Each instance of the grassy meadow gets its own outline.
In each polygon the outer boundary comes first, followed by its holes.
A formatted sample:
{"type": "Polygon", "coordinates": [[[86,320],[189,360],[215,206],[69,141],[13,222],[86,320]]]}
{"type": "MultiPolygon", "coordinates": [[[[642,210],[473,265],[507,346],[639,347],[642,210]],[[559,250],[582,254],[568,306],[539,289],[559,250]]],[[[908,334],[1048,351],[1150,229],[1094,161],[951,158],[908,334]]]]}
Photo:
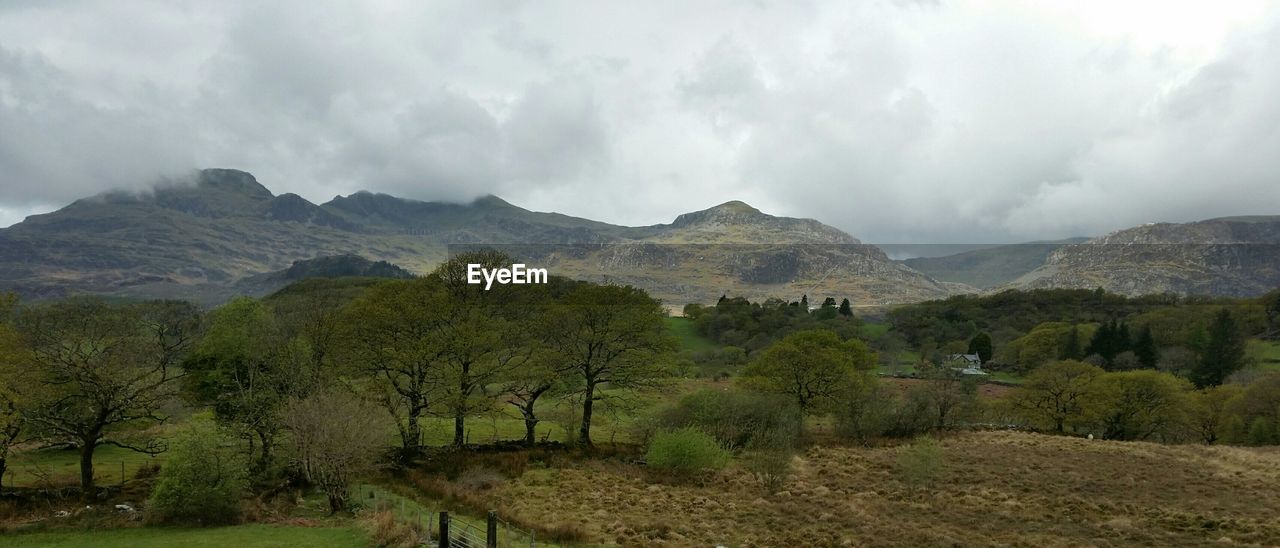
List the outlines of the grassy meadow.
{"type": "Polygon", "coordinates": [[[280,548],[302,546],[313,546],[363,548],[371,545],[368,535],[359,527],[333,527],[281,526],[257,524],[198,529],[192,528],[141,527],[87,531],[56,531],[0,535],[0,545],[28,548],[143,548],[181,546],[191,548],[209,548],[234,546],[240,548],[280,548]]]}
{"type": "Polygon", "coordinates": [[[1116,442],[1013,432],[971,432],[945,437],[943,475],[931,488],[909,489],[896,470],[901,447],[814,446],[793,460],[795,472],[779,493],[768,495],[754,476],[735,465],[700,484],[671,484],[652,476],[644,466],[621,459],[573,462],[530,469],[483,493],[483,503],[520,522],[575,529],[583,541],[628,546],[676,545],[779,546],[973,545],[1064,546],[1191,546],[1219,542],[1270,544],[1280,538],[1280,450],[1116,442]]]}

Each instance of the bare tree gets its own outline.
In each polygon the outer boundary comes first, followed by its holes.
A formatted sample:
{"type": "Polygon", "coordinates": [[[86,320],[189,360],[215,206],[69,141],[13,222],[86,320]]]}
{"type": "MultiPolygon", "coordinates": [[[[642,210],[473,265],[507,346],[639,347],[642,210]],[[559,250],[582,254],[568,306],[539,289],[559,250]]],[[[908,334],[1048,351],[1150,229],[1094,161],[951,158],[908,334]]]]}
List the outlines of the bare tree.
{"type": "Polygon", "coordinates": [[[333,514],[346,509],[349,501],[349,488],[354,479],[372,468],[377,453],[384,445],[382,422],[378,413],[365,402],[347,393],[328,388],[305,399],[294,399],[286,406],[282,415],[283,423],[291,434],[296,464],[307,479],[326,493],[333,514]]]}
{"type": "Polygon", "coordinates": [[[32,403],[26,414],[27,422],[43,436],[75,445],[80,451],[81,489],[87,497],[93,493],[93,457],[95,449],[104,443],[153,454],[164,450],[163,444],[152,440],[143,445],[129,444],[116,435],[122,427],[145,422],[160,423],[166,418],[160,411],[174,396],[174,381],[182,375],[175,366],[191,346],[200,320],[198,309],[187,303],[169,302],[123,305],[110,305],[100,299],[84,298],[29,308],[19,315],[19,325],[31,348],[33,362],[37,365],[39,390],[32,394],[32,403]]]}
{"type": "Polygon", "coordinates": [[[16,302],[16,298],[0,295],[0,481],[2,481],[7,469],[8,457],[13,446],[19,442],[25,429],[21,403],[24,392],[28,391],[31,368],[28,362],[28,353],[22,343],[18,334],[7,321],[16,302]]]}

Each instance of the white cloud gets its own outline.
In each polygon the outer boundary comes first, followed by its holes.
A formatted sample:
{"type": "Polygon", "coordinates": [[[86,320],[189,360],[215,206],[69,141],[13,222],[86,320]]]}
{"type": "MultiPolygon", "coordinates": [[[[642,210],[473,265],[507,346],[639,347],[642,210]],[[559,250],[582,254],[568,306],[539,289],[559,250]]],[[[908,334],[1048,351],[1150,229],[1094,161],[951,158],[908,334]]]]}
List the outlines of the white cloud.
{"type": "Polygon", "coordinates": [[[474,2],[200,2],[80,0],[5,4],[0,15],[0,224],[112,187],[134,188],[198,166],[248,169],[275,192],[296,192],[317,202],[362,188],[422,199],[459,200],[494,192],[520,205],[630,224],[665,222],[685,211],[739,198],[770,212],[819,218],[869,241],[986,242],[1095,234],[1151,220],[1183,221],[1228,214],[1267,213],[1280,196],[1273,174],[1280,171],[1280,72],[1279,7],[1272,3],[1064,2],[655,2],[642,5],[501,0],[474,2]]]}

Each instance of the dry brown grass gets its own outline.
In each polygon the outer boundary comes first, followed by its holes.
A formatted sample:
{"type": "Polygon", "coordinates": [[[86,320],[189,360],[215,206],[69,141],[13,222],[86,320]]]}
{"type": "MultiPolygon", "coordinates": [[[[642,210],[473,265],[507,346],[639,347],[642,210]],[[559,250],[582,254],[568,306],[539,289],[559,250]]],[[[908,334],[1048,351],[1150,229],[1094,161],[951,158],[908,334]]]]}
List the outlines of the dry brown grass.
{"type": "Polygon", "coordinates": [[[899,448],[813,447],[795,459],[795,473],[777,495],[766,495],[758,480],[738,465],[701,485],[652,484],[640,466],[614,460],[558,463],[546,468],[530,468],[521,475],[491,489],[463,494],[469,503],[496,509],[516,522],[563,528],[579,539],[635,546],[661,544],[675,545],[794,546],[836,546],[843,545],[1182,546],[1224,542],[1264,545],[1280,545],[1280,450],[1109,442],[1011,432],[972,432],[944,438],[946,468],[935,489],[912,493],[894,471],[899,448]]]}

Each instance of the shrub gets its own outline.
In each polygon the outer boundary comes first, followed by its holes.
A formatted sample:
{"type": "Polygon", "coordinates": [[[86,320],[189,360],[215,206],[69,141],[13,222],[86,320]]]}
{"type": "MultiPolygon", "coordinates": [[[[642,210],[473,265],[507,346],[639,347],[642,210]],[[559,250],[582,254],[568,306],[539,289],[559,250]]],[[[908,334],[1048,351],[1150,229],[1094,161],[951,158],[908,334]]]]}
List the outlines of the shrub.
{"type": "Polygon", "coordinates": [[[897,461],[897,469],[902,479],[912,491],[918,488],[930,488],[942,474],[945,463],[943,448],[937,441],[930,437],[925,436],[916,439],[912,444],[903,449],[897,461]]]}
{"type": "Polygon", "coordinates": [[[507,480],[504,476],[492,468],[484,467],[470,468],[457,477],[453,482],[462,488],[473,491],[485,491],[502,485],[507,480]]]}
{"type": "Polygon", "coordinates": [[[1248,432],[1247,437],[1249,445],[1258,446],[1266,445],[1270,444],[1273,440],[1271,425],[1267,419],[1262,417],[1258,417],[1251,422],[1248,432]]]}
{"type": "Polygon", "coordinates": [[[794,456],[795,448],[794,437],[778,432],[770,432],[753,438],[749,451],[744,458],[746,467],[765,487],[769,493],[775,493],[780,490],[790,476],[792,471],[791,464],[794,456]]]}
{"type": "Polygon", "coordinates": [[[166,464],[160,469],[157,482],[149,502],[149,517],[152,521],[206,526],[233,522],[239,517],[239,504],[247,484],[247,462],[234,448],[234,442],[208,419],[197,419],[188,425],[172,442],[166,464]]]}
{"type": "Polygon", "coordinates": [[[685,397],[674,407],[667,410],[659,416],[658,423],[668,428],[694,427],[715,437],[723,446],[733,450],[741,449],[757,443],[756,438],[767,437],[770,445],[781,443],[794,444],[799,438],[801,427],[801,416],[797,407],[787,397],[740,390],[724,390],[706,389],[685,397]]]}
{"type": "Polygon", "coordinates": [[[388,548],[411,548],[423,545],[424,532],[414,523],[397,520],[394,513],[390,510],[381,510],[369,514],[362,520],[376,546],[388,548]]]}
{"type": "Polygon", "coordinates": [[[690,427],[677,430],[657,433],[651,442],[646,457],[648,465],[656,469],[669,472],[683,479],[689,478],[708,471],[721,469],[730,461],[730,452],[720,445],[714,437],[695,428],[690,427]]]}
{"type": "MultiPolygon", "coordinates": [[[[865,443],[871,439],[885,435],[893,428],[897,412],[901,406],[893,390],[873,381],[853,392],[847,400],[841,404],[836,417],[836,429],[838,434],[865,443]]],[[[924,416],[920,422],[927,422],[928,418],[924,416]]]]}

